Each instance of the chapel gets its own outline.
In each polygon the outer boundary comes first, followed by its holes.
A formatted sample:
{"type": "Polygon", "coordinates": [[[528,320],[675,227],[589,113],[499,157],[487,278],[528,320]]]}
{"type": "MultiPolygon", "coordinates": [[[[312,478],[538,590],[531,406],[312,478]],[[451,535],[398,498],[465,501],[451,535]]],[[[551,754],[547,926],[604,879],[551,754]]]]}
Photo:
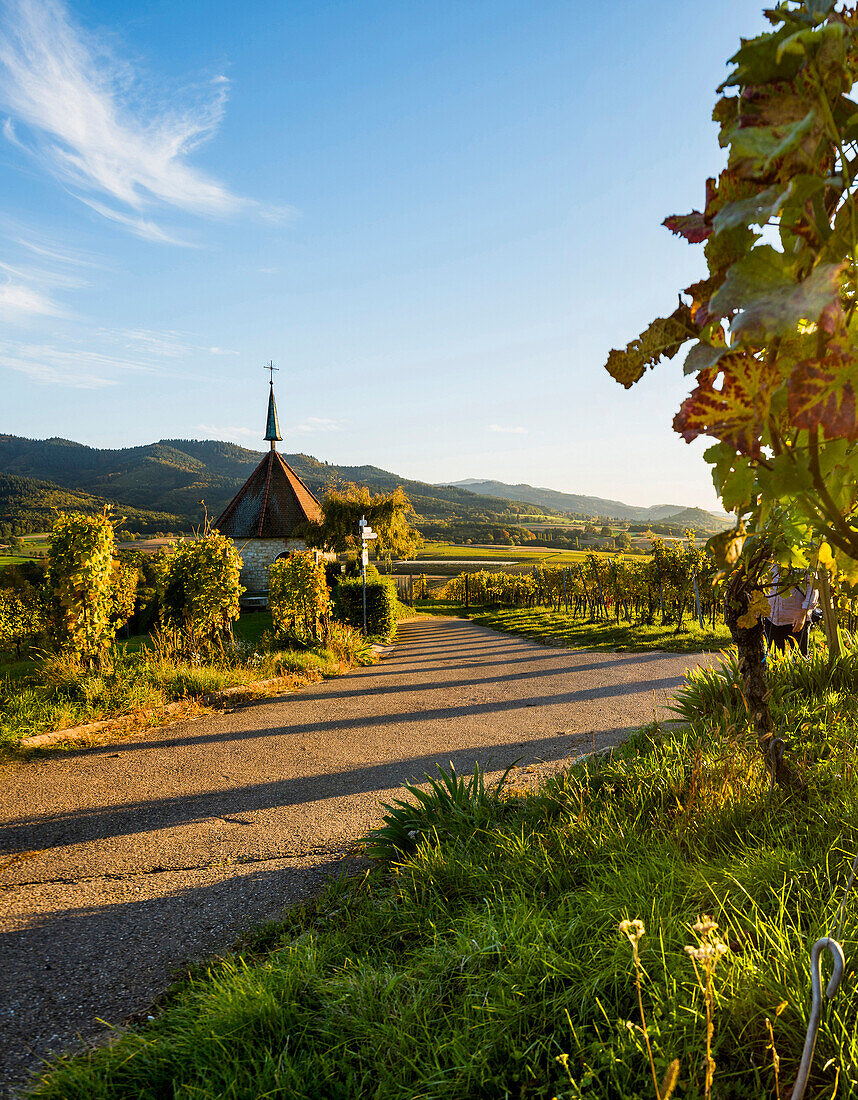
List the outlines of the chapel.
{"type": "Polygon", "coordinates": [[[239,491],[215,522],[215,528],[233,541],[242,559],[241,582],[249,596],[267,594],[269,585],[268,568],[276,560],[294,551],[308,549],[303,534],[306,523],[322,523],[321,504],[295,472],[277,451],[276,444],[282,441],[271,377],[265,438],[270,444],[270,449],[239,491]]]}

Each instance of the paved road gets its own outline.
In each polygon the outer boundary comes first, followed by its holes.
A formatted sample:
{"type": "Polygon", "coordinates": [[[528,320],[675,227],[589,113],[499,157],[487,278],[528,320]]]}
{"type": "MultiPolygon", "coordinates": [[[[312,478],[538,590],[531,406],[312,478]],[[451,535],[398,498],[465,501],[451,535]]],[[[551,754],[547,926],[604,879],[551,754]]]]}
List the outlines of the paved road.
{"type": "Polygon", "coordinates": [[[353,840],[379,819],[378,802],[400,794],[402,785],[451,760],[459,771],[473,770],[475,759],[499,771],[512,761],[558,761],[619,740],[630,729],[650,720],[695,658],[674,655],[597,653],[548,648],[461,621],[435,618],[402,623],[399,643],[382,663],[298,692],[137,735],[126,740],[3,768],[0,822],[0,1093],[48,1053],[106,1034],[97,1018],[116,1024],[146,1009],[181,963],[225,947],[245,928],[308,896],[339,865],[353,840]]]}

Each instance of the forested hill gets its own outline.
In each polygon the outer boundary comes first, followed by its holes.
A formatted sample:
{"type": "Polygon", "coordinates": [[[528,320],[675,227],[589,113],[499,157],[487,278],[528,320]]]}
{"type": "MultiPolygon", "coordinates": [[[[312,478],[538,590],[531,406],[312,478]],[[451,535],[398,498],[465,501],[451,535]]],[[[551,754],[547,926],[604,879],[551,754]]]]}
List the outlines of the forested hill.
{"type": "MultiPolygon", "coordinates": [[[[69,490],[99,498],[99,508],[106,499],[124,513],[131,509],[170,514],[174,522],[156,524],[160,529],[174,529],[198,524],[204,519],[203,501],[210,517],[217,517],[259,462],[263,454],[229,443],[213,441],[165,440],[144,446],[112,450],[91,448],[65,439],[32,440],[0,434],[0,468],[5,474],[41,482],[41,500],[48,488],[69,490]]],[[[435,521],[455,518],[477,522],[509,521],[518,512],[531,510],[529,505],[480,496],[456,487],[442,488],[407,479],[373,466],[335,466],[301,453],[283,456],[316,495],[320,495],[333,480],[360,482],[376,492],[402,486],[420,517],[435,521]]],[[[0,521],[5,510],[0,500],[0,521]]]]}
{"type": "Polygon", "coordinates": [[[115,504],[114,513],[117,518],[124,520],[123,527],[142,533],[182,529],[186,521],[178,515],[123,506],[98,496],[58,486],[52,483],[0,473],[0,536],[41,531],[50,527],[58,511],[79,511],[91,514],[101,512],[108,503],[115,504]]]}
{"type": "MultiPolygon", "coordinates": [[[[129,519],[128,526],[139,531],[188,529],[204,520],[204,502],[210,518],[217,517],[262,458],[262,453],[225,442],[172,439],[137,447],[101,450],[63,439],[34,440],[0,434],[0,469],[5,475],[40,483],[36,486],[14,486],[0,502],[0,523],[8,522],[12,509],[22,519],[27,510],[28,493],[34,517],[55,508],[79,507],[64,499],[63,493],[85,494],[92,498],[83,510],[100,510],[106,500],[129,519]]],[[[377,492],[403,486],[421,520],[433,523],[455,520],[467,523],[515,524],[519,515],[532,513],[534,503],[542,511],[580,517],[593,516],[684,524],[714,531],[724,524],[709,513],[667,505],[646,509],[601,499],[492,482],[475,482],[441,486],[410,480],[374,466],[336,466],[299,452],[283,455],[314,493],[321,495],[327,485],[337,480],[358,482],[377,492]]],[[[39,530],[28,522],[26,530],[39,530]]]]}

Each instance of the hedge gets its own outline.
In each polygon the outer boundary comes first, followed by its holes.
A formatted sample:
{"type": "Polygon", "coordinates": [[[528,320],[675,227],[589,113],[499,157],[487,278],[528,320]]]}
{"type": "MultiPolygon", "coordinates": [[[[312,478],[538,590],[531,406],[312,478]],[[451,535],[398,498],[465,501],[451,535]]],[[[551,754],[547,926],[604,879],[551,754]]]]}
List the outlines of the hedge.
{"type": "MultiPolygon", "coordinates": [[[[396,591],[394,583],[388,578],[367,576],[366,586],[367,634],[387,638],[394,634],[396,623],[396,591]]],[[[355,578],[343,578],[334,590],[333,601],[335,617],[358,629],[363,629],[363,598],[361,577],[355,578]]]]}

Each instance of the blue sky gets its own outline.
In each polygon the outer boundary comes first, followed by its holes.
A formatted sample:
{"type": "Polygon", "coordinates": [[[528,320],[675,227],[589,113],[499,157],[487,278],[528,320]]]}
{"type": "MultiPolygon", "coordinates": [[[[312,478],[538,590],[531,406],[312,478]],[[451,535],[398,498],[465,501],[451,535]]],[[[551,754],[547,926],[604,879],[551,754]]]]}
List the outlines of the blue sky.
{"type": "Polygon", "coordinates": [[[710,113],[728,55],[763,26],[760,4],[746,0],[704,2],[504,0],[299,0],[148,0],[147,5],[110,0],[0,0],[0,210],[0,431],[37,438],[56,435],[114,448],[166,438],[218,438],[261,449],[267,387],[261,365],[273,358],[284,447],[338,463],[370,463],[427,481],[488,477],[613,497],[636,503],[716,504],[701,446],[684,444],[669,427],[686,388],[678,359],[626,393],[601,369],[610,348],[623,345],[703,272],[703,256],[659,226],[666,215],[700,206],[705,179],[723,163],[710,113]]]}

